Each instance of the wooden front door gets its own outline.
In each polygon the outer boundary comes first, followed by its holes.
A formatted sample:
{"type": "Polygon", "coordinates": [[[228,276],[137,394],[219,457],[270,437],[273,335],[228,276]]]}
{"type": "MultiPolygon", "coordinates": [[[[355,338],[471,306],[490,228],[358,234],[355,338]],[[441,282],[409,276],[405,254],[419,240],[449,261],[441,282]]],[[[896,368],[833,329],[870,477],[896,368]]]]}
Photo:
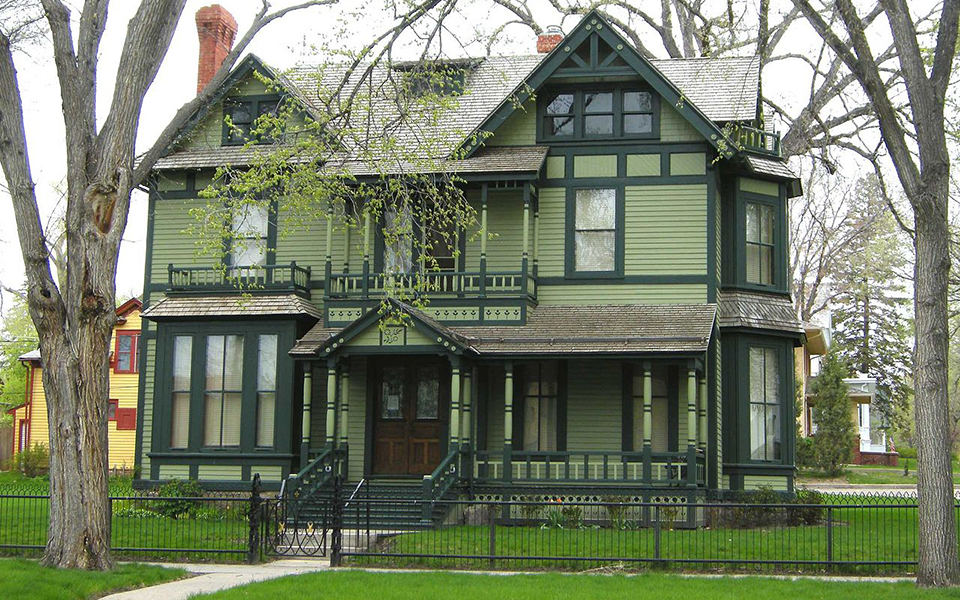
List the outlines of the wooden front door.
{"type": "Polygon", "coordinates": [[[441,461],[441,436],[447,407],[448,371],[440,360],[423,359],[412,361],[389,359],[383,361],[377,368],[374,400],[373,473],[380,475],[422,475],[431,473],[441,461]]]}

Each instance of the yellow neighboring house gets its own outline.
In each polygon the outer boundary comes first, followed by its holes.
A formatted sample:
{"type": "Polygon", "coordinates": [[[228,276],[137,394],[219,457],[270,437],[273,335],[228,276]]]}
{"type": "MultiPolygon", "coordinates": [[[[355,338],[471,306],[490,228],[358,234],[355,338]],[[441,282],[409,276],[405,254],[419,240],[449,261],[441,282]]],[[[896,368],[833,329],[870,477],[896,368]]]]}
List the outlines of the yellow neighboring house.
{"type": "MultiPolygon", "coordinates": [[[[115,327],[112,341],[109,404],[108,408],[109,446],[109,461],[111,470],[133,471],[137,422],[137,403],[139,376],[139,354],[141,323],[141,302],[134,297],[117,308],[118,321],[115,327]]],[[[47,408],[42,381],[42,370],[39,350],[34,350],[19,357],[27,369],[27,382],[24,404],[9,411],[14,417],[13,451],[18,452],[38,444],[49,446],[47,408]]]]}

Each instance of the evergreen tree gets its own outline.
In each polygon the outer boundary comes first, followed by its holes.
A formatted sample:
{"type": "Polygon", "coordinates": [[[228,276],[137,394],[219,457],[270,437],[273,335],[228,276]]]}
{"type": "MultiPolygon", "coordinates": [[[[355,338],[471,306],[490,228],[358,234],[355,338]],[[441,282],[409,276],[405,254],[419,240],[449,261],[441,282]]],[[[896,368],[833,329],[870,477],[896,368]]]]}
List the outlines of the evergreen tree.
{"type": "Polygon", "coordinates": [[[848,374],[847,369],[835,350],[831,350],[823,359],[819,375],[815,378],[811,390],[815,400],[812,410],[817,429],[813,439],[813,457],[816,467],[830,475],[838,475],[842,473],[843,465],[850,462],[856,438],[855,428],[852,416],[852,405],[844,379],[848,374]]]}
{"type": "Polygon", "coordinates": [[[853,369],[878,381],[874,407],[888,424],[902,426],[909,418],[912,364],[911,321],[911,300],[904,281],[904,273],[909,270],[909,257],[905,251],[908,247],[884,201],[875,177],[871,176],[860,180],[851,199],[852,226],[862,229],[863,233],[850,246],[841,260],[834,281],[835,290],[833,347],[843,361],[853,369]]]}

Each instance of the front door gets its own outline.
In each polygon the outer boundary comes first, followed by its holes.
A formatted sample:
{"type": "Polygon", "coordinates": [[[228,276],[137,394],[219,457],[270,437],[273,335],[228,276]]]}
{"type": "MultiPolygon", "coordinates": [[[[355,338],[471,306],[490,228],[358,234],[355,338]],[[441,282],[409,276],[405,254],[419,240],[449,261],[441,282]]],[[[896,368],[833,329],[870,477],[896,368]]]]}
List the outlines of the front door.
{"type": "Polygon", "coordinates": [[[441,435],[447,401],[446,388],[447,372],[441,360],[421,359],[415,361],[385,360],[377,367],[374,403],[374,416],[373,473],[380,475],[422,475],[431,473],[441,461],[441,435]]]}

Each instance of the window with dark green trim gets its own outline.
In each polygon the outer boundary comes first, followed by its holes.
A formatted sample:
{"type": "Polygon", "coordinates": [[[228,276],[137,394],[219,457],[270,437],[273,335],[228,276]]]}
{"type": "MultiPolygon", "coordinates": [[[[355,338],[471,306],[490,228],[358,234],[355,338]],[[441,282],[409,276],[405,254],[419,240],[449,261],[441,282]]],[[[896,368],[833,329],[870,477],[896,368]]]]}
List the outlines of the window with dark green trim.
{"type": "Polygon", "coordinates": [[[774,271],[776,262],[775,227],[775,210],[772,205],[753,202],[746,202],[746,276],[747,282],[761,285],[773,285],[775,281],[774,271]]]}
{"type": "Polygon", "coordinates": [[[781,420],[781,380],[779,351],[775,348],[760,346],[750,346],[748,351],[749,369],[749,400],[750,456],[751,460],[769,461],[778,461],[782,459],[781,420]]]}
{"type": "Polygon", "coordinates": [[[184,449],[188,447],[189,440],[191,382],[193,337],[188,335],[177,335],[172,338],[173,347],[171,399],[171,434],[168,446],[173,449],[184,449]]]}
{"type": "Polygon", "coordinates": [[[579,273],[614,273],[617,269],[617,190],[612,188],[575,189],[575,197],[573,233],[574,237],[573,270],[579,273]]]}
{"type": "Polygon", "coordinates": [[[540,104],[540,119],[537,136],[542,141],[588,140],[599,139],[647,139],[659,137],[659,96],[650,90],[639,89],[634,86],[601,85],[583,90],[558,90],[545,93],[545,102],[540,104]]]}
{"type": "MultiPolygon", "coordinates": [[[[251,131],[255,128],[257,119],[261,116],[267,114],[277,114],[280,101],[279,96],[273,95],[269,96],[227,98],[224,102],[224,116],[229,117],[230,124],[224,119],[222,145],[242,145],[251,140],[251,131]]],[[[269,143],[273,141],[269,136],[261,135],[256,138],[257,143],[269,143]]]]}
{"type": "Polygon", "coordinates": [[[524,394],[522,444],[522,451],[556,451],[558,447],[559,411],[558,384],[558,367],[556,361],[546,361],[527,365],[524,369],[524,394]]]}
{"type": "Polygon", "coordinates": [[[239,447],[241,438],[241,422],[243,387],[244,345],[244,337],[240,335],[211,335],[206,338],[205,382],[204,390],[203,447],[239,447]]]}
{"type": "Polygon", "coordinates": [[[257,403],[256,447],[267,448],[274,446],[276,412],[276,400],[278,349],[278,334],[262,334],[258,336],[257,403]]]}

